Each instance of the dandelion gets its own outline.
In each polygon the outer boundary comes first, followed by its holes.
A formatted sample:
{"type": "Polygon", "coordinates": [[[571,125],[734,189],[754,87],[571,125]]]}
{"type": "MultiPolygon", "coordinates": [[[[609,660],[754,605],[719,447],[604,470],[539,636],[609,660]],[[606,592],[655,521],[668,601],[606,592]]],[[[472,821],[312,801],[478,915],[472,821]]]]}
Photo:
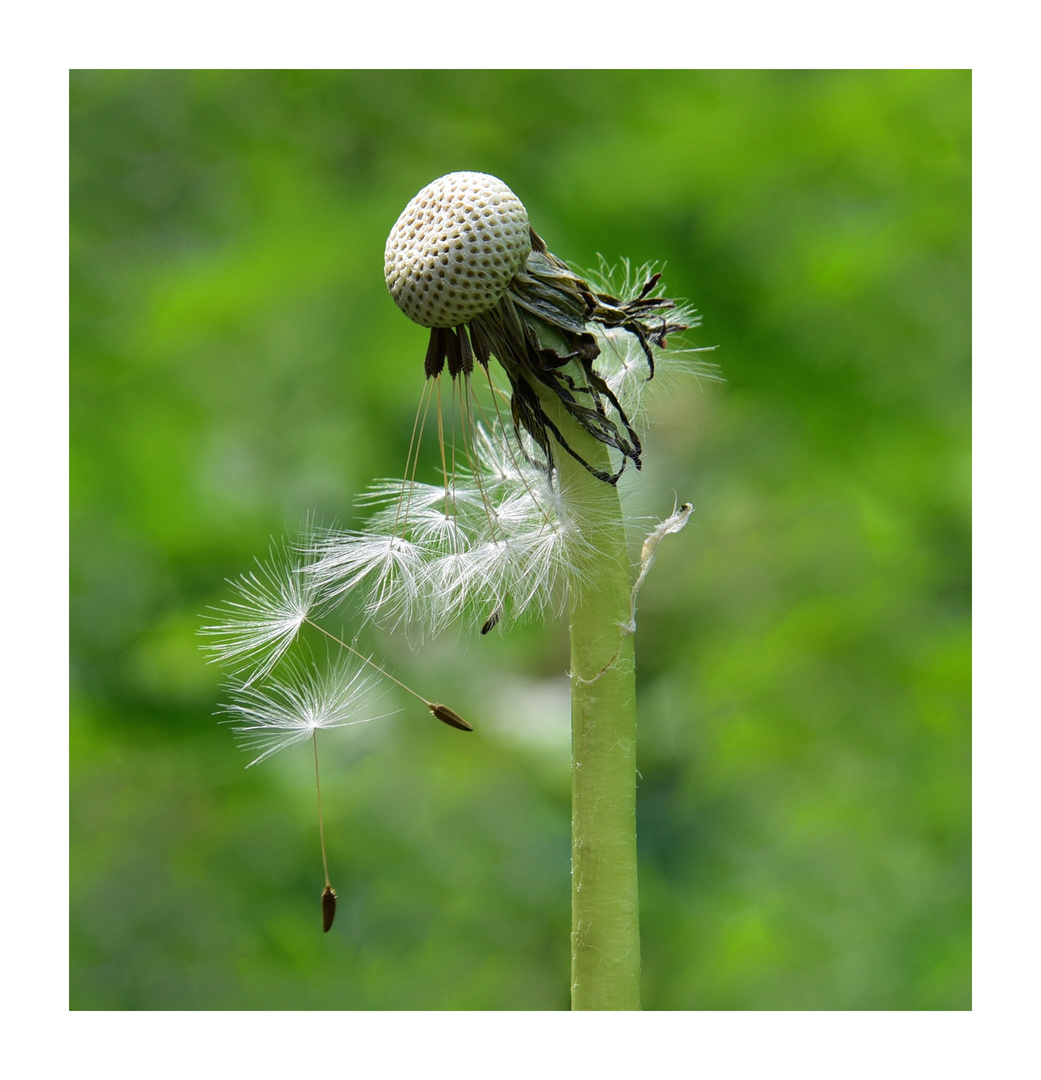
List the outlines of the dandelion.
{"type": "MultiPolygon", "coordinates": [[[[423,615],[434,630],[460,614],[469,615],[472,599],[483,605],[482,634],[499,625],[505,612],[546,611],[553,595],[566,595],[570,613],[573,777],[572,868],[572,1002],[574,1008],[638,1008],[639,950],[635,820],[635,594],[662,537],[683,527],[687,516],[676,515],[654,532],[634,589],[617,483],[627,465],[640,470],[643,450],[637,426],[648,383],[670,358],[668,339],[698,322],[692,310],[662,295],[660,272],[623,263],[619,291],[592,283],[553,254],[531,226],[523,202],[499,179],[485,174],[461,171],[434,180],[408,204],[390,233],[385,252],[385,277],[390,294],[406,316],[430,331],[424,363],[426,386],[416,425],[436,395],[446,502],[461,526],[451,551],[424,548],[425,530],[413,528],[407,484],[392,519],[383,515],[369,527],[420,545],[416,576],[398,580],[367,609],[376,618],[382,605],[396,617],[423,615]],[[446,366],[459,407],[470,481],[456,475],[454,447],[445,449],[440,383],[446,366]],[[481,493],[487,528],[471,531],[462,501],[449,502],[468,483],[481,493]],[[471,376],[481,369],[491,391],[493,421],[480,426],[471,376]],[[488,366],[494,357],[510,388],[499,390],[488,366]],[[513,438],[508,440],[499,403],[508,401],[513,438]]],[[[415,475],[411,452],[405,476],[415,475]]]]}
{"type": "Polygon", "coordinates": [[[223,708],[235,736],[248,752],[261,751],[246,767],[254,765],[282,750],[308,740],[313,744],[320,842],[325,880],[321,901],[323,931],[328,932],[334,920],[337,894],[330,881],[324,831],[317,737],[318,731],[366,723],[379,717],[357,714],[371,693],[377,677],[359,666],[351,666],[341,660],[322,669],[306,668],[289,661],[280,675],[263,685],[251,684],[232,686],[230,700],[223,708]]]}
{"type": "Polygon", "coordinates": [[[436,395],[443,485],[416,482],[415,436],[402,481],[378,481],[361,501],[372,510],[363,528],[323,534],[308,572],[326,596],[358,603],[361,617],[391,631],[403,629],[414,644],[459,622],[484,629],[492,612],[518,619],[560,610],[584,581],[604,543],[594,500],[578,495],[583,486],[565,482],[554,447],[560,447],[598,479],[614,484],[629,460],[639,469],[642,449],[634,424],[644,385],[663,362],[666,335],[695,323],[692,311],[660,295],[660,276],[646,267],[635,273],[623,262],[620,282],[627,299],[616,299],[605,282],[592,286],[550,253],[530,224],[523,204],[502,181],[482,173],[452,173],[428,185],[410,202],[390,233],[384,254],[388,291],[405,314],[430,332],[424,368],[427,388],[417,414],[416,429],[436,395]],[[447,441],[440,386],[446,365],[462,428],[462,447],[447,441]],[[619,464],[591,465],[595,451],[577,451],[577,438],[563,430],[573,423],[603,446],[620,453],[619,464]],[[491,393],[490,407],[482,405],[471,382],[477,362],[491,393]],[[498,386],[488,365],[495,357],[510,389],[498,386]],[[500,403],[509,402],[509,420],[501,416],[500,403]]]}
{"type": "MultiPolygon", "coordinates": [[[[434,180],[410,201],[390,232],[385,251],[385,283],[398,308],[428,332],[423,387],[403,478],[375,481],[357,502],[367,519],[349,530],[311,530],[291,555],[284,549],[236,583],[236,596],[206,629],[211,657],[247,675],[228,705],[238,738],[262,759],[327,727],[357,723],[358,665],[399,685],[449,727],[473,730],[452,708],[419,695],[323,623],[335,607],[348,607],[358,622],[406,632],[413,644],[461,623],[484,635],[519,619],[569,611],[572,703],[572,1002],[574,1008],[638,1008],[639,950],[635,821],[635,598],[662,539],[684,527],[691,509],[686,503],[645,540],[638,571],[630,559],[618,488],[623,471],[642,466],[645,404],[651,382],[681,371],[715,379],[715,371],[669,341],[699,322],[693,309],[664,295],[660,273],[648,264],[581,275],[552,253],[532,227],[524,204],[501,180],[483,173],[458,171],[434,180]],[[305,627],[322,634],[352,658],[355,675],[305,673],[285,655],[305,627]],[[432,414],[437,426],[441,482],[417,480],[421,435],[432,414]]],[[[327,872],[322,921],[327,930],[336,905],[327,872]]]]}

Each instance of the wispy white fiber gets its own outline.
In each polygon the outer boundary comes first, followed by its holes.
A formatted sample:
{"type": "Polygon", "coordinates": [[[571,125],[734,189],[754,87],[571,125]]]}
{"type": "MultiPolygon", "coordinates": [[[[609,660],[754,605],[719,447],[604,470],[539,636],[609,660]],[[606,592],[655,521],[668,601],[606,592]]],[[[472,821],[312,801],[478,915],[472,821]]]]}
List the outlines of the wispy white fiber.
{"type": "Polygon", "coordinates": [[[247,685],[268,675],[293,643],[306,619],[318,615],[324,609],[318,581],[301,570],[312,561],[308,555],[284,544],[271,547],[267,560],[257,560],[257,571],[243,574],[232,583],[233,597],[212,609],[217,621],[201,628],[200,633],[213,639],[201,647],[209,654],[210,662],[220,663],[237,672],[248,672],[245,679],[247,685]]]}
{"type": "Polygon", "coordinates": [[[401,481],[380,481],[361,500],[375,509],[361,530],[324,533],[313,545],[317,557],[308,572],[324,596],[361,598],[364,616],[390,629],[403,628],[414,638],[435,635],[462,618],[479,627],[494,609],[518,618],[527,614],[544,614],[554,604],[561,605],[573,584],[577,555],[595,542],[579,525],[578,513],[558,487],[557,477],[532,463],[534,447],[517,447],[498,424],[490,430],[475,425],[471,471],[458,473],[439,486],[401,481]]]}
{"type": "Polygon", "coordinates": [[[278,675],[265,682],[230,687],[230,699],[222,708],[241,747],[249,752],[262,751],[246,767],[253,765],[279,751],[309,738],[318,730],[349,726],[378,719],[383,715],[361,715],[363,706],[372,704],[371,692],[378,675],[345,660],[333,661],[326,668],[306,667],[289,659],[278,675]]]}

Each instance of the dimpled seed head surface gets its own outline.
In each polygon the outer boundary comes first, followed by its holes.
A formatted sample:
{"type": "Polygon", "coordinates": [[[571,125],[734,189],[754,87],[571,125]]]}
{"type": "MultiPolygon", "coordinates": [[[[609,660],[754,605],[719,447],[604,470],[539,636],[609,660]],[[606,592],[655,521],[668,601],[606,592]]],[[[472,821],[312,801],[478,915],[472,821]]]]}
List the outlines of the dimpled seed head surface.
{"type": "Polygon", "coordinates": [[[511,280],[524,264],[531,249],[528,218],[524,205],[503,182],[488,174],[456,171],[433,181],[412,199],[390,232],[385,251],[385,273],[388,289],[401,310],[413,321],[427,328],[458,326],[493,307],[505,293],[511,280]]]}

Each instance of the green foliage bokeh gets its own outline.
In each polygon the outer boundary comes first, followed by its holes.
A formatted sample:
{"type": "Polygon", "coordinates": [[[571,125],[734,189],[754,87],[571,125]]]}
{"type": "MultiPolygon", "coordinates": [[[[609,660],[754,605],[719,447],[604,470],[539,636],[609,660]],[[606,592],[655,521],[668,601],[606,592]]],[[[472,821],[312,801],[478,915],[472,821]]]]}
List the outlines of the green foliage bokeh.
{"type": "Polygon", "coordinates": [[[374,477],[401,475],[422,383],[423,332],[398,313],[381,281],[383,242],[400,209],[429,180],[459,168],[494,173],[515,189],[551,250],[582,268],[605,258],[665,262],[669,293],[691,299],[705,319],[690,343],[714,346],[726,383],[681,383],[660,397],[644,473],[630,489],[636,513],[665,517],[677,496],[697,506],[690,527],[665,541],[641,597],[637,643],[640,704],[639,838],[646,1009],[965,1009],[970,1007],[970,77],[967,72],[389,71],[74,71],[71,78],[72,707],[71,1004],[74,1009],[556,1009],[568,1007],[570,804],[565,627],[524,627],[485,639],[468,632],[417,648],[387,637],[376,645],[396,673],[467,715],[479,730],[464,737],[404,701],[395,717],[325,739],[323,773],[330,861],[341,904],[333,933],[319,932],[320,869],[311,760],[293,749],[253,769],[214,718],[221,673],[202,662],[196,630],[233,577],[308,514],[349,523],[354,499],[374,477]]]}

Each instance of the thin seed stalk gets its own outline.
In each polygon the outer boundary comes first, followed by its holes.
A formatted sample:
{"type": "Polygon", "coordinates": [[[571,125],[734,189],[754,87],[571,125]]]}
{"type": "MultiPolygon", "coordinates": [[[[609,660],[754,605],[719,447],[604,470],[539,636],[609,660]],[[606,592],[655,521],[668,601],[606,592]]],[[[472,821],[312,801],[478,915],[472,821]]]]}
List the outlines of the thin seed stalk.
{"type": "MultiPolygon", "coordinates": [[[[562,448],[554,447],[558,477],[572,507],[589,519],[582,533],[595,539],[595,551],[582,554],[576,570],[581,586],[574,590],[570,614],[572,733],[572,877],[571,990],[573,1010],[636,1010],[640,1008],[640,953],[636,829],[636,725],[634,643],[631,631],[631,579],[618,488],[597,478],[562,448]]],[[[596,469],[612,471],[607,447],[586,433],[550,395],[543,396],[543,406],[571,447],[596,469]]]]}

